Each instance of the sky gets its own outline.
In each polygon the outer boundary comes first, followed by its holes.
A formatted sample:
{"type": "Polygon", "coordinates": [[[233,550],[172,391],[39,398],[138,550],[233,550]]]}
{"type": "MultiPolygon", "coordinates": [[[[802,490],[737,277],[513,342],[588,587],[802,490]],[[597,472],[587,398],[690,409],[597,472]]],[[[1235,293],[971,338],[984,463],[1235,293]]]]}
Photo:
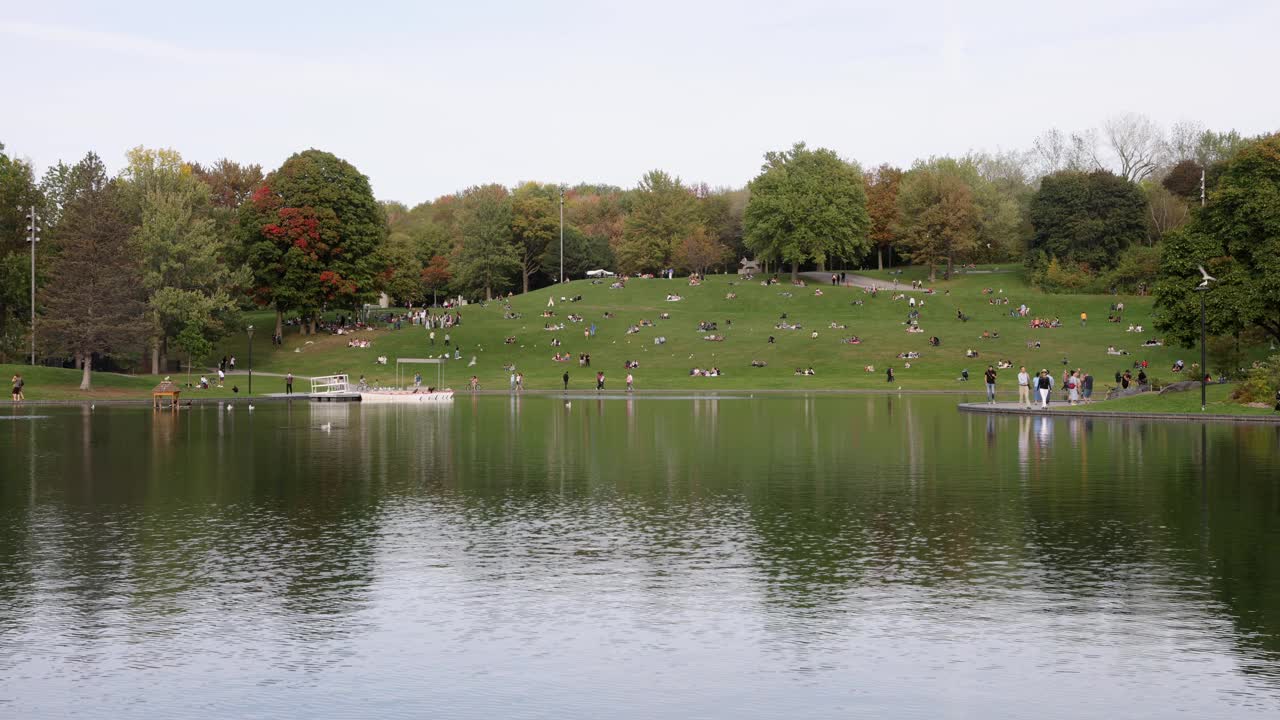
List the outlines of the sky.
{"type": "Polygon", "coordinates": [[[909,2],[809,1],[496,2],[223,2],[211,3],[0,0],[0,139],[7,153],[31,160],[38,173],[59,160],[74,162],[92,149],[115,171],[131,146],[170,147],[199,163],[224,157],[273,169],[294,152],[313,147],[334,152],[368,175],[378,198],[415,204],[483,182],[597,182],[629,187],[654,168],[715,187],[741,187],[759,171],[764,153],[804,141],[870,166],[885,162],[903,166],[927,156],[1028,148],[1045,129],[1084,130],[1126,112],[1144,113],[1163,125],[1188,120],[1249,134],[1280,130],[1279,56],[1273,31],[1280,26],[1280,1],[1236,0],[1225,3],[1137,0],[909,2]]]}

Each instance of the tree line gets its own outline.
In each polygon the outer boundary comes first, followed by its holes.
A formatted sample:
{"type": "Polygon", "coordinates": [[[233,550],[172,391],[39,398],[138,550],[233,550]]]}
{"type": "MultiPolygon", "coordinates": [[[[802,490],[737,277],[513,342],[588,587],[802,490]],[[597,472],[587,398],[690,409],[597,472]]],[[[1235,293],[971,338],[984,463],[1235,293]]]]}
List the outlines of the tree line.
{"type": "Polygon", "coordinates": [[[960,263],[1022,262],[1038,284],[1055,291],[1155,291],[1171,329],[1190,301],[1172,290],[1193,261],[1217,268],[1225,287],[1258,281],[1235,294],[1220,292],[1222,333],[1263,332],[1280,337],[1274,318],[1280,285],[1274,285],[1276,194],[1276,136],[1250,138],[1185,122],[1163,129],[1140,115],[1109,119],[1100,130],[1043,133],[1028,150],[921,159],[905,169],[885,164],[867,169],[829,149],[797,145],[766,154],[758,175],[741,188],[712,188],[653,169],[632,188],[587,184],[568,186],[539,182],[479,185],[414,206],[375,200],[368,178],[349,163],[320,149],[295,153],[273,172],[223,159],[204,167],[171,150],[133,149],[115,178],[93,152],[73,165],[57,162],[37,181],[29,163],[0,151],[0,358],[20,358],[31,333],[26,209],[34,207],[40,223],[36,335],[43,356],[89,369],[94,358],[115,357],[119,363],[162,373],[172,358],[202,358],[255,307],[275,310],[277,335],[288,317],[310,333],[324,310],[356,310],[385,293],[397,304],[433,302],[443,294],[483,299],[555,283],[598,267],[636,275],[672,268],[699,273],[730,268],[744,255],[759,260],[771,272],[916,263],[947,275],[960,263]]]}

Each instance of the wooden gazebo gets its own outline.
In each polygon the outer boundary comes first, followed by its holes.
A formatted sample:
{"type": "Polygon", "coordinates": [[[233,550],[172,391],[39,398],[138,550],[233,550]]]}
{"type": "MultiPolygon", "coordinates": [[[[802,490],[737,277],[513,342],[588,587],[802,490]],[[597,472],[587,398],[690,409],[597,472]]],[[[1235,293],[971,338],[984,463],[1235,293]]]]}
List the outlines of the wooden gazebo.
{"type": "Polygon", "coordinates": [[[155,387],[152,392],[153,408],[158,410],[164,406],[163,401],[168,398],[168,407],[174,409],[178,408],[179,397],[181,392],[178,386],[167,379],[155,387]]]}

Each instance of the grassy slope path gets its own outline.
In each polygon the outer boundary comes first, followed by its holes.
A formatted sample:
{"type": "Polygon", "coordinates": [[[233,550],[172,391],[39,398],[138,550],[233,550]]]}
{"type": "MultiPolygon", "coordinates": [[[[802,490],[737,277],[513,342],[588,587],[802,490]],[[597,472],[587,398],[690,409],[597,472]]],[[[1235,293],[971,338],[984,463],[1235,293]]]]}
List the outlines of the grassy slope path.
{"type": "MultiPolygon", "coordinates": [[[[712,276],[695,288],[685,279],[630,280],[623,290],[583,280],[510,298],[510,307],[523,317],[505,320],[503,302],[463,307],[463,325],[450,331],[455,345],[460,345],[464,360],[450,362],[444,369],[445,384],[460,390],[474,373],[486,389],[503,389],[508,385],[504,363],[515,363],[531,389],[556,389],[566,369],[574,389],[593,387],[596,370],[606,371],[609,390],[622,389],[625,359],[639,360],[641,366],[633,372],[639,390],[964,390],[981,393],[981,372],[1000,358],[1061,374],[1064,357],[1071,367],[1087,367],[1097,377],[1097,395],[1103,395],[1115,372],[1142,358],[1150,362],[1149,374],[1166,380],[1176,378],[1168,370],[1176,358],[1193,361],[1195,352],[1173,348],[1141,348],[1141,341],[1153,336],[1150,298],[1046,294],[1028,286],[1020,272],[963,275],[929,285],[937,290],[921,308],[923,335],[904,332],[908,305],[885,290],[874,298],[863,289],[811,282],[803,288],[786,284],[766,286],[728,276],[712,276]],[[1060,329],[1030,329],[1028,320],[1008,315],[1021,303],[1029,304],[1033,315],[1064,320],[1060,329]],[[724,342],[707,342],[697,328],[700,321],[716,322],[724,342]],[[1125,302],[1125,324],[1106,323],[1110,303],[1125,302]],[[726,375],[718,378],[689,377],[689,368],[718,366],[726,375]],[[895,355],[906,350],[922,354],[908,369],[895,355]],[[803,330],[774,329],[783,313],[803,330]],[[643,319],[656,323],[630,336],[625,330],[643,319]],[[1108,344],[1131,351],[1125,358],[1106,355],[1108,344]],[[569,352],[574,360],[563,364],[551,360],[557,350],[569,352]],[[1129,322],[1149,328],[1142,336],[1124,331],[1129,322]],[[578,367],[577,355],[591,353],[591,368],[578,367]],[[795,376],[796,368],[813,366],[816,376],[795,376]],[[544,331],[544,323],[565,323],[564,331],[544,331]],[[1000,339],[980,340],[984,329],[1000,333],[1000,339]],[[991,297],[1009,297],[1010,305],[990,305],[991,297]],[[856,333],[863,344],[847,345],[841,340],[856,333]],[[893,366],[897,380],[887,384],[884,369],[893,366]],[[941,348],[928,346],[929,335],[941,337],[941,348]],[[596,336],[585,339],[583,329],[596,324],[596,336]],[[968,384],[957,380],[964,368],[971,372],[968,384]],[[1086,328],[1078,320],[1082,310],[1091,317],[1086,328]],[[969,347],[980,352],[978,359],[964,358],[969,347]],[[956,319],[957,308],[971,317],[967,323],[956,319]],[[668,292],[683,296],[680,302],[666,302],[668,292]],[[567,320],[570,312],[584,317],[582,324],[567,320]],[[750,367],[753,358],[768,362],[765,368],[750,367]],[[1028,340],[1040,340],[1041,349],[1027,349],[1028,340]],[[847,324],[848,330],[829,329],[831,322],[847,324]],[[656,335],[668,338],[665,345],[654,345],[656,335]],[[556,336],[563,342],[558,349],[549,344],[556,336]],[[560,301],[581,294],[580,302],[560,301]]],[[[400,330],[365,330],[353,336],[372,341],[370,348],[349,348],[350,335],[303,337],[290,329],[282,349],[255,342],[255,392],[283,391],[283,380],[266,374],[291,372],[301,378],[343,372],[388,384],[395,379],[394,359],[442,354],[443,330],[432,347],[422,327],[406,325],[400,330]],[[376,365],[378,355],[390,358],[387,366],[376,365]]],[[[94,375],[103,392],[122,394],[150,390],[155,378],[94,375]]],[[[69,387],[36,377],[28,394],[35,400],[49,393],[76,397],[74,371],[63,371],[73,377],[69,387]]],[[[235,354],[242,369],[249,363],[245,337],[236,334],[217,349],[217,354],[235,354]]],[[[923,269],[909,268],[897,279],[904,285],[924,277],[923,269]]],[[[1015,371],[1002,371],[998,385],[1012,392],[1015,371]]],[[[868,280],[891,286],[893,277],[886,273],[866,273],[868,280]]],[[[419,366],[426,382],[434,384],[435,368],[419,366]]],[[[250,317],[260,328],[270,326],[269,314],[250,317]]],[[[0,366],[0,372],[12,373],[15,366],[0,366]]]]}

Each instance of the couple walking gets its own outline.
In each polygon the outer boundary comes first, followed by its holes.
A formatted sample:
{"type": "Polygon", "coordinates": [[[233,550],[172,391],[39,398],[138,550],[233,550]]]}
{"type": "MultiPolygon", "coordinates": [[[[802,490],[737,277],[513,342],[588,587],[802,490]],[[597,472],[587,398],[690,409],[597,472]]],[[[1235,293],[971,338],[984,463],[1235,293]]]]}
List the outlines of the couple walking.
{"type": "Polygon", "coordinates": [[[1021,366],[1017,375],[1018,385],[1018,404],[1029,409],[1037,402],[1041,405],[1042,409],[1047,409],[1050,395],[1052,390],[1053,380],[1047,369],[1042,369],[1039,374],[1029,374],[1025,366],[1021,366]],[[1035,400],[1033,403],[1031,391],[1035,390],[1035,400]]]}

